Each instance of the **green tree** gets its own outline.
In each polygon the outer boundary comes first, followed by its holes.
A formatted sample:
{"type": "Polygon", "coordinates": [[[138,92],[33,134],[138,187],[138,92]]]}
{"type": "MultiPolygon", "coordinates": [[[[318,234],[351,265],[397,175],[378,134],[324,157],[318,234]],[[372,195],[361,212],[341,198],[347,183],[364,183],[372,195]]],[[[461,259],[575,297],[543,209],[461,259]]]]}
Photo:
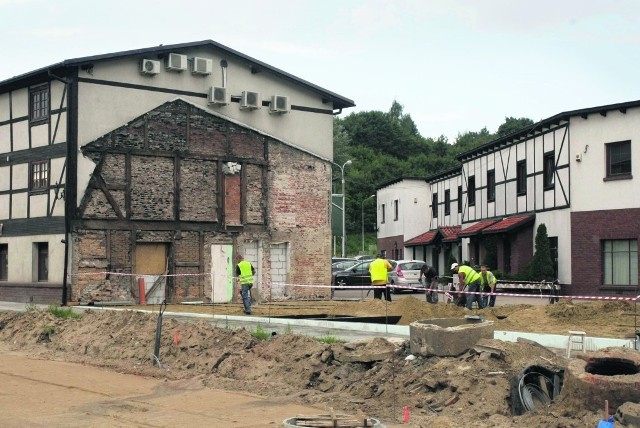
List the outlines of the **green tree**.
{"type": "Polygon", "coordinates": [[[524,118],[505,117],[505,122],[499,126],[496,137],[502,137],[510,134],[532,125],[534,124],[533,120],[528,118],[524,118]]]}
{"type": "Polygon", "coordinates": [[[549,243],[546,225],[543,223],[538,226],[535,239],[535,252],[529,269],[529,276],[531,280],[538,281],[546,280],[547,281],[554,281],[554,272],[549,243]]]}

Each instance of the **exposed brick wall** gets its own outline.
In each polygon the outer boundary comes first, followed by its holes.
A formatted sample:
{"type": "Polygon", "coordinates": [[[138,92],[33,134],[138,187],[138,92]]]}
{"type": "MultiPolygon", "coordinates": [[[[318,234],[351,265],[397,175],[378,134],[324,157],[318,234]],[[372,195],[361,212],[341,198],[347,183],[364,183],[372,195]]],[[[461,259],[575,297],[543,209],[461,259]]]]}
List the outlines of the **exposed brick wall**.
{"type": "MultiPolygon", "coordinates": [[[[269,144],[269,217],[268,222],[272,231],[272,241],[290,242],[291,253],[289,283],[296,284],[319,284],[328,285],[331,281],[330,264],[331,252],[330,201],[331,177],[329,164],[297,150],[274,142],[269,144]]],[[[312,288],[295,288],[293,296],[326,296],[330,294],[330,289],[312,288]]]]}
{"type": "Polygon", "coordinates": [[[131,215],[133,219],[146,220],[171,220],[174,216],[174,163],[173,158],[137,156],[132,156],[131,189],[131,215]]]}
{"type": "MultiPolygon", "coordinates": [[[[281,266],[277,263],[279,275],[291,284],[329,284],[331,279],[329,264],[331,253],[330,210],[331,176],[329,163],[244,127],[207,113],[180,100],[163,105],[84,147],[85,154],[98,164],[103,163],[101,170],[95,172],[111,187],[130,185],[131,220],[119,230],[99,230],[94,233],[81,228],[76,231],[74,239],[73,269],[75,273],[103,271],[110,264],[115,271],[134,272],[134,247],[141,242],[164,242],[169,244],[169,271],[176,274],[211,272],[211,244],[234,245],[234,253],[242,252],[244,242],[260,242],[261,269],[256,288],[260,299],[269,297],[271,244],[287,242],[290,251],[289,272],[283,275],[281,266]],[[226,176],[225,183],[218,183],[218,161],[241,163],[246,180],[239,175],[226,176]],[[227,193],[225,225],[217,226],[219,190],[227,193]],[[103,155],[100,149],[113,147],[127,152],[123,154],[103,155]],[[176,192],[180,192],[179,220],[175,218],[176,192]],[[131,166],[131,181],[127,180],[125,168],[128,158],[131,166]],[[152,230],[155,220],[165,229],[169,226],[173,230],[152,230]],[[202,224],[202,230],[193,231],[195,221],[202,224]],[[243,228],[226,226],[240,226],[241,218],[246,222],[243,228]],[[204,248],[200,247],[200,235],[204,240],[204,248]],[[90,252],[82,249],[87,244],[90,252]]],[[[76,278],[73,288],[76,297],[95,300],[130,300],[136,287],[132,278],[112,275],[110,279],[91,277],[76,278]]],[[[196,300],[211,297],[210,277],[194,275],[167,279],[169,297],[173,301],[196,300]]],[[[100,189],[88,189],[84,197],[82,219],[115,221],[115,213],[100,189]]],[[[291,287],[289,295],[296,297],[329,297],[330,289],[291,287]]],[[[126,189],[110,191],[122,213],[126,215],[126,189]]],[[[235,292],[232,299],[239,300],[235,292]]]]}
{"type": "Polygon", "coordinates": [[[216,196],[217,176],[217,162],[197,159],[185,159],[181,161],[180,172],[180,219],[186,221],[205,221],[212,222],[217,221],[217,200],[216,196]]]}
{"type": "Polygon", "coordinates": [[[182,103],[167,103],[160,109],[153,110],[147,114],[147,147],[152,150],[183,151],[187,148],[187,119],[189,109],[185,107],[182,103]]]}
{"type": "Polygon", "coordinates": [[[246,165],[246,180],[247,184],[246,195],[246,222],[253,224],[263,224],[264,220],[263,209],[265,205],[263,201],[264,199],[263,193],[264,189],[263,182],[263,172],[262,167],[255,165],[246,165]]]}
{"type": "Polygon", "coordinates": [[[629,287],[619,287],[603,286],[603,279],[602,240],[629,239],[635,239],[640,241],[640,209],[623,209],[619,210],[606,210],[571,213],[571,270],[572,284],[565,289],[567,293],[577,295],[591,295],[637,293],[637,286],[629,287]]]}
{"type": "Polygon", "coordinates": [[[225,224],[232,225],[241,225],[241,178],[239,174],[224,174],[225,196],[225,203],[224,207],[225,211],[225,224]]]}

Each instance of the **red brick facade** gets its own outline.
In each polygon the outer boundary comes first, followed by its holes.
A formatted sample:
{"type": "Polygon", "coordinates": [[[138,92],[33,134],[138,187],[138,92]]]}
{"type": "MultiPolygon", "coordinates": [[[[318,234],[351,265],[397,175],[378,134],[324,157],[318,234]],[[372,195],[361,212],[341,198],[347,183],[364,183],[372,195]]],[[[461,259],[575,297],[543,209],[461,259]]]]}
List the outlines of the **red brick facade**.
{"type": "Polygon", "coordinates": [[[640,209],[622,209],[620,210],[606,210],[583,212],[571,212],[571,257],[572,283],[566,292],[574,295],[629,294],[637,294],[638,286],[603,286],[602,240],[633,239],[640,241],[640,209]]]}
{"type": "MultiPolygon", "coordinates": [[[[404,235],[397,235],[395,236],[387,237],[378,239],[377,244],[378,248],[378,252],[383,252],[386,258],[394,260],[402,260],[405,258],[404,249],[404,235]]],[[[411,255],[406,256],[410,257],[411,255]]]]}

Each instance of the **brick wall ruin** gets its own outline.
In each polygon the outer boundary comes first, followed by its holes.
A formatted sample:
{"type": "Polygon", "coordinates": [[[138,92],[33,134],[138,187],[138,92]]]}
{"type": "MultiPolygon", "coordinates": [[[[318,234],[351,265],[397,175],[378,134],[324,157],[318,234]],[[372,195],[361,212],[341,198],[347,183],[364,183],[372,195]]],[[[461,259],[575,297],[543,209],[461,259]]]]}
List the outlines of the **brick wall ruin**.
{"type": "MultiPolygon", "coordinates": [[[[260,298],[269,298],[271,289],[271,248],[286,243],[290,259],[283,263],[281,254],[273,265],[278,277],[290,284],[329,284],[331,279],[329,265],[331,255],[330,206],[330,167],[328,162],[177,100],[163,105],[120,128],[83,147],[83,154],[96,162],[96,168],[79,207],[80,218],[74,225],[72,265],[72,299],[83,301],[135,300],[137,291],[134,276],[104,276],[87,274],[106,271],[134,274],[136,270],[136,247],[142,243],[164,243],[167,247],[167,267],[170,274],[190,274],[167,278],[167,300],[174,302],[210,299],[211,293],[211,245],[232,245],[234,253],[243,252],[248,242],[257,242],[260,248],[260,276],[256,288],[260,298]],[[283,276],[283,266],[290,270],[283,276]]],[[[284,297],[330,296],[330,289],[289,287],[284,297]]]]}

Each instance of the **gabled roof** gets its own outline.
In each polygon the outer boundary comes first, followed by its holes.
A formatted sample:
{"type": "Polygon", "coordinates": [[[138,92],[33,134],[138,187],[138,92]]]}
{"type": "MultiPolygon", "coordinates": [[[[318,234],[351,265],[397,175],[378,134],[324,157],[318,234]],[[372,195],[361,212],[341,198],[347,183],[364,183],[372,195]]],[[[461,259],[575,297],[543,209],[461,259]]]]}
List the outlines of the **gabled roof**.
{"type": "Polygon", "coordinates": [[[496,223],[499,220],[483,220],[473,225],[461,230],[457,237],[465,237],[472,236],[479,233],[484,229],[496,223]]]}
{"type": "Polygon", "coordinates": [[[617,110],[625,114],[628,108],[640,107],[640,100],[635,101],[625,102],[575,110],[560,113],[517,131],[484,144],[466,152],[459,154],[456,158],[461,161],[467,160],[495,150],[501,147],[509,145],[537,132],[541,131],[568,121],[573,117],[578,116],[587,119],[590,114],[599,114],[606,117],[607,112],[617,110]]]}
{"type": "Polygon", "coordinates": [[[461,166],[457,164],[457,166],[441,172],[432,175],[427,177],[426,180],[430,183],[436,182],[445,179],[449,178],[454,176],[461,175],[461,166]]]}
{"type": "Polygon", "coordinates": [[[437,229],[441,232],[441,233],[443,237],[442,241],[445,242],[454,242],[458,240],[458,235],[461,230],[461,226],[444,226],[437,229]]]}
{"type": "Polygon", "coordinates": [[[194,42],[169,45],[161,45],[154,47],[130,50],[106,54],[68,59],[58,63],[22,74],[0,82],[0,93],[6,92],[14,88],[21,87],[30,82],[45,79],[52,73],[57,75],[64,74],[65,69],[73,68],[98,62],[106,61],[129,56],[139,56],[151,54],[159,55],[166,54],[182,49],[204,47],[220,50],[228,54],[248,62],[253,74],[265,70],[270,71],[284,79],[308,88],[320,94],[326,102],[332,102],[335,109],[339,109],[356,106],[354,101],[323,88],[242,53],[212,40],[203,40],[194,42]]]}
{"type": "Polygon", "coordinates": [[[490,226],[487,227],[482,230],[482,234],[497,233],[501,233],[511,231],[519,228],[526,225],[531,222],[535,221],[535,215],[520,215],[518,216],[506,217],[490,226]]]}
{"type": "Polygon", "coordinates": [[[405,242],[404,245],[405,246],[428,245],[432,243],[436,237],[438,233],[438,229],[432,229],[427,232],[417,236],[405,242]]]}
{"type": "Polygon", "coordinates": [[[385,187],[407,180],[426,181],[425,177],[413,176],[400,176],[386,181],[380,184],[376,187],[376,190],[379,190],[385,187]]]}

